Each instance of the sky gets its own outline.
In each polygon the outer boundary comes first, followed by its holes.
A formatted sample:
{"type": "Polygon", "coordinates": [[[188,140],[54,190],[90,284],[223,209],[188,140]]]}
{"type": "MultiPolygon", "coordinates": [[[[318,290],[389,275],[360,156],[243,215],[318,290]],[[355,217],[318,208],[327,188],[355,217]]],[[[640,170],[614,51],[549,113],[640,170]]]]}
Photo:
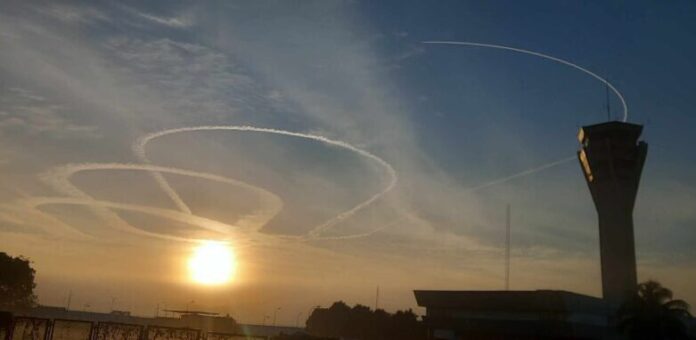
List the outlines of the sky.
{"type": "Polygon", "coordinates": [[[423,40],[464,41],[526,49],[570,61],[609,80],[627,100],[629,122],[644,124],[643,138],[650,146],[634,215],[639,280],[657,279],[691,304],[696,304],[696,154],[690,149],[696,118],[693,114],[696,70],[696,2],[654,2],[374,1],[205,1],[36,2],[0,1],[0,251],[30,257],[36,270],[39,303],[64,306],[71,294],[71,308],[99,311],[122,309],[153,316],[157,308],[194,308],[229,314],[242,322],[258,323],[277,309],[278,324],[292,325],[306,317],[314,306],[326,306],[337,300],[375,306],[376,287],[380,289],[379,307],[392,311],[416,307],[413,289],[503,289],[504,281],[505,209],[511,205],[511,289],[560,289],[596,296],[601,294],[597,216],[575,155],[579,127],[622,117],[622,104],[612,92],[607,105],[605,84],[576,69],[538,56],[484,47],[422,44],[423,40]],[[232,283],[215,287],[196,285],[187,277],[186,264],[200,239],[227,241],[234,251],[238,266],[232,283]]]}

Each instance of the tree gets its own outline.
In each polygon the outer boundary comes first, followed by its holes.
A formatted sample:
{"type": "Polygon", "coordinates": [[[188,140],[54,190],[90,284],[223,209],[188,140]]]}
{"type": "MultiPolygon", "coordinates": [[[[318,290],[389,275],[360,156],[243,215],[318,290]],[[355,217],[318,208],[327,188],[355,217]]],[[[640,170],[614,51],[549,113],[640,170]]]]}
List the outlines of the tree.
{"type": "Polygon", "coordinates": [[[618,326],[620,331],[631,339],[688,339],[686,321],[690,317],[689,306],[685,301],[673,298],[672,291],[662,286],[658,282],[650,280],[638,285],[637,292],[621,306],[618,312],[618,326]]]}
{"type": "Polygon", "coordinates": [[[21,256],[15,257],[10,256],[3,252],[0,252],[0,309],[7,309],[28,308],[34,306],[37,298],[34,294],[35,282],[35,271],[31,266],[29,260],[21,256]]]}
{"type": "Polygon", "coordinates": [[[307,331],[313,336],[370,340],[398,339],[403,340],[419,340],[428,338],[425,326],[419,321],[417,316],[411,310],[403,311],[398,311],[394,314],[388,313],[381,309],[373,310],[366,306],[358,304],[351,308],[340,300],[328,308],[316,308],[307,320],[307,331]]]}

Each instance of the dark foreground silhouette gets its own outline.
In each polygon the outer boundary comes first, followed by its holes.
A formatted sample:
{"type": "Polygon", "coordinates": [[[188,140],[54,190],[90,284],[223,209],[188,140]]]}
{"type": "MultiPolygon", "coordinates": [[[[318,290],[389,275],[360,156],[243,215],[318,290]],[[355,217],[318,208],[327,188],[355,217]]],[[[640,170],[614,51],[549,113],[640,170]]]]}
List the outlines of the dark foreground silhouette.
{"type": "Polygon", "coordinates": [[[620,332],[632,339],[689,339],[686,321],[690,319],[689,306],[685,301],[673,298],[672,291],[662,286],[658,282],[650,280],[638,285],[638,289],[635,295],[621,306],[618,313],[618,325],[620,332]]]}
{"type": "Polygon", "coordinates": [[[372,310],[368,307],[358,304],[351,308],[340,300],[328,308],[316,308],[307,321],[307,332],[314,336],[326,337],[360,339],[366,340],[389,339],[418,340],[427,338],[427,330],[423,324],[411,310],[401,311],[391,314],[381,309],[372,310]]]}
{"type": "Polygon", "coordinates": [[[30,261],[22,256],[14,257],[10,256],[4,252],[0,252],[0,310],[4,310],[20,308],[29,308],[34,306],[37,298],[34,294],[35,282],[35,271],[30,265],[30,261]]]}

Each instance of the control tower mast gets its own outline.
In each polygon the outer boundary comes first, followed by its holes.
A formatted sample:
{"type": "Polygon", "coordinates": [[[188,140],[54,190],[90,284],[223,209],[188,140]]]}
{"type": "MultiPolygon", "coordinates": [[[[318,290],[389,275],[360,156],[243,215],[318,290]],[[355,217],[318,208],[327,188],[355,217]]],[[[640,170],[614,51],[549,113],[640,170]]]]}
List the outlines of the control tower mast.
{"type": "Polygon", "coordinates": [[[603,297],[606,301],[615,306],[623,302],[637,288],[636,262],[633,227],[633,210],[643,166],[647,155],[647,144],[639,139],[643,126],[635,124],[612,121],[583,127],[577,135],[582,147],[578,152],[578,157],[598,215],[602,284],[603,297]]]}

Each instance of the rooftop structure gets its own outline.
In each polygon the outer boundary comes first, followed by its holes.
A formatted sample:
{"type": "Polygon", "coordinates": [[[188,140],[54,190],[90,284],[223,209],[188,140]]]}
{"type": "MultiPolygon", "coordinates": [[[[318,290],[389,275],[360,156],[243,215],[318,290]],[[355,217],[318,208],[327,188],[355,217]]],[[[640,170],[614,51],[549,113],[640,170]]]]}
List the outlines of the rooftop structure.
{"type": "Polygon", "coordinates": [[[607,329],[606,304],[602,299],[565,291],[553,290],[518,291],[438,291],[416,290],[414,292],[418,305],[426,308],[425,322],[428,326],[430,339],[457,339],[464,338],[491,339],[496,338],[537,339],[552,338],[577,339],[601,337],[607,329]]]}

